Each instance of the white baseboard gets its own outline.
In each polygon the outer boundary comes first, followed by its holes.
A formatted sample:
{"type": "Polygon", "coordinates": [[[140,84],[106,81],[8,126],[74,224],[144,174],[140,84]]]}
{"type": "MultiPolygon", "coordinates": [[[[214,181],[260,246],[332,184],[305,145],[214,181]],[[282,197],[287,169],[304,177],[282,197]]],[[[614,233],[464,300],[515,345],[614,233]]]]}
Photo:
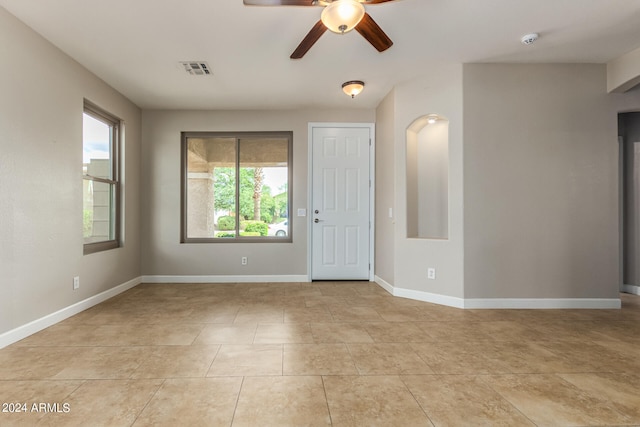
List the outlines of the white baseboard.
{"type": "Polygon", "coordinates": [[[640,286],[636,285],[622,285],[622,292],[628,293],[631,294],[640,295],[640,286]]]}
{"type": "Polygon", "coordinates": [[[13,329],[4,333],[0,334],[0,349],[5,347],[66,319],[136,286],[142,282],[141,277],[138,277],[127,282],[105,291],[50,314],[13,329]]]}
{"type": "MultiPolygon", "coordinates": [[[[617,299],[561,298],[557,299],[543,298],[507,298],[467,299],[395,287],[377,276],[375,282],[388,292],[394,296],[401,297],[463,309],[617,309],[621,308],[621,300],[617,299]]],[[[640,295],[640,287],[636,286],[629,286],[636,288],[623,291],[640,295]]],[[[630,285],[623,285],[626,287],[630,285]]]]}
{"type": "Polygon", "coordinates": [[[393,293],[394,287],[383,279],[378,276],[375,276],[374,281],[381,287],[385,290],[392,295],[393,295],[393,293]]]}
{"type": "Polygon", "coordinates": [[[395,287],[376,275],[375,278],[375,282],[393,296],[406,298],[426,302],[459,308],[464,308],[463,304],[464,300],[459,298],[419,291],[395,287]]]}
{"type": "Polygon", "coordinates": [[[464,299],[445,295],[429,293],[430,292],[419,291],[401,288],[395,288],[393,294],[395,296],[406,298],[453,307],[458,308],[464,308],[464,299]]]}
{"type": "Polygon", "coordinates": [[[308,276],[304,275],[267,276],[260,275],[240,276],[232,275],[228,276],[218,275],[203,276],[189,275],[185,276],[163,275],[146,275],[142,277],[142,283],[255,283],[278,282],[309,282],[308,276]]]}
{"type": "Polygon", "coordinates": [[[491,299],[464,299],[464,308],[469,309],[621,309],[621,299],[587,298],[505,298],[491,299]]]}

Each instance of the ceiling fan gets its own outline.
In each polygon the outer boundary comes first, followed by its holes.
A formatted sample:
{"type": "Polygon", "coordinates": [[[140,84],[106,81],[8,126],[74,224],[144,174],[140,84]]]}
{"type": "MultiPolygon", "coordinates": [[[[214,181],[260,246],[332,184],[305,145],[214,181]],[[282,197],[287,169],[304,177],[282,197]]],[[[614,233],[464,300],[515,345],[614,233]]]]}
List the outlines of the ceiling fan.
{"type": "Polygon", "coordinates": [[[320,20],[316,23],[294,51],[290,57],[292,59],[301,59],[328,29],[333,32],[343,34],[354,29],[360,33],[364,38],[380,52],[385,51],[394,44],[391,40],[365,10],[364,5],[384,3],[395,0],[243,0],[245,5],[256,6],[319,6],[324,7],[320,20]]]}

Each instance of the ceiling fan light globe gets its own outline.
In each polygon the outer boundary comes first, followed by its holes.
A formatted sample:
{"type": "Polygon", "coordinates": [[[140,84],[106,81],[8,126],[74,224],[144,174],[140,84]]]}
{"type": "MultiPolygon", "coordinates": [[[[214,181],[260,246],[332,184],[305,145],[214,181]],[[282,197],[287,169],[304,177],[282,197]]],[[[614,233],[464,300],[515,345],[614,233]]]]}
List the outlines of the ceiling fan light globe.
{"type": "Polygon", "coordinates": [[[365,12],[364,6],[356,0],[335,0],[325,7],[321,15],[321,20],[326,27],[331,31],[337,33],[345,33],[350,31],[355,28],[364,16],[365,12]]]}

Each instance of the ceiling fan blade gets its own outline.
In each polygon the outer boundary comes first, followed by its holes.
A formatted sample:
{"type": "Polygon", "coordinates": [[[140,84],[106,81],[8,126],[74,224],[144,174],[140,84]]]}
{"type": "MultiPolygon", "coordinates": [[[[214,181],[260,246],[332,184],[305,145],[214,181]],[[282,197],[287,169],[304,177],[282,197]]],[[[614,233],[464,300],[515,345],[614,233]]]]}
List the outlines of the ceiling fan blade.
{"type": "MultiPolygon", "coordinates": [[[[244,5],[257,6],[318,6],[317,0],[243,0],[244,5]]],[[[388,2],[393,0],[362,0],[362,3],[367,4],[376,4],[388,2]]]]}
{"type": "Polygon", "coordinates": [[[318,21],[301,42],[289,58],[294,59],[299,59],[303,57],[307,52],[318,40],[325,32],[328,28],[321,22],[323,21],[318,21]]]}
{"type": "Polygon", "coordinates": [[[313,0],[243,0],[244,5],[253,6],[313,6],[315,5],[313,0]]]}
{"type": "Polygon", "coordinates": [[[385,51],[393,45],[392,41],[377,24],[369,14],[365,12],[363,19],[358,24],[355,28],[362,36],[380,52],[385,51]]]}

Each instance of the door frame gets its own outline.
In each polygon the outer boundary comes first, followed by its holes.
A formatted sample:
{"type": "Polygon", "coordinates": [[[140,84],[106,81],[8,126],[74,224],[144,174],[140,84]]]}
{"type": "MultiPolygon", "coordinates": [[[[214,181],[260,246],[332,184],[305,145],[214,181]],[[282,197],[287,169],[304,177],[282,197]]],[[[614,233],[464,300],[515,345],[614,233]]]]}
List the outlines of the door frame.
{"type": "Polygon", "coordinates": [[[370,140],[369,151],[369,177],[370,181],[369,194],[369,272],[369,281],[375,280],[375,193],[375,123],[322,122],[308,122],[308,168],[307,215],[307,281],[312,282],[312,242],[313,198],[313,128],[362,128],[369,129],[370,140]]]}

